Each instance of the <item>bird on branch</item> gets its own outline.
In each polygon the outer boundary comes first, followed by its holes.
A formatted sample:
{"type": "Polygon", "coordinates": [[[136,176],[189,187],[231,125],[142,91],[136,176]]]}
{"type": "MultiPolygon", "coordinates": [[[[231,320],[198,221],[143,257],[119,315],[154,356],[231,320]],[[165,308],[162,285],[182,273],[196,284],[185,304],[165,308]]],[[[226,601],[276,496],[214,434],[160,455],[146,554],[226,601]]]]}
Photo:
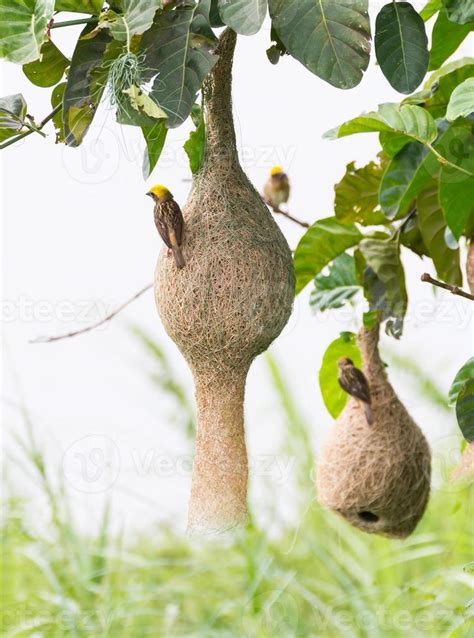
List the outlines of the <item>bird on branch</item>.
{"type": "Polygon", "coordinates": [[[287,175],[283,170],[281,166],[274,166],[271,170],[268,180],[264,187],[264,195],[266,203],[275,209],[279,209],[280,205],[288,202],[290,195],[290,183],[287,175]]]}

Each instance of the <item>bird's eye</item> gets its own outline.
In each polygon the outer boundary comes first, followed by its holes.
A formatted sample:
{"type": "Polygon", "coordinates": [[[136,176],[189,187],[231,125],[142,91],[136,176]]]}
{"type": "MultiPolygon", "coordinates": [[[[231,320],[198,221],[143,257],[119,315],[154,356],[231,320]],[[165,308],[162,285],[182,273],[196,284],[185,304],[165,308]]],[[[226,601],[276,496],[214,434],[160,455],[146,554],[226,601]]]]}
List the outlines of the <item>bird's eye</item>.
{"type": "Polygon", "coordinates": [[[358,514],[359,518],[365,522],[376,522],[380,519],[377,515],[372,512],[368,511],[360,511],[362,512],[358,512],[358,514]]]}

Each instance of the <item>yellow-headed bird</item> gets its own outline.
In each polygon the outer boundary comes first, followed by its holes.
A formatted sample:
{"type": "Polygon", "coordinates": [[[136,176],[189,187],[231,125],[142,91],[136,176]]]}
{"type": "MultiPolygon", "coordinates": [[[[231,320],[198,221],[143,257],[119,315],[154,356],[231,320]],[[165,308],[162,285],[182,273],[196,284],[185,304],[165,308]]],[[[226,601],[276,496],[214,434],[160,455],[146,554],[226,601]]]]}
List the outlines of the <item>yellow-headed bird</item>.
{"type": "Polygon", "coordinates": [[[179,269],[184,268],[185,263],[181,248],[184,228],[184,221],[181,209],[168,189],[161,185],[154,185],[147,194],[155,201],[154,216],[155,224],[160,235],[167,247],[172,251],[176,264],[179,269]]]}
{"type": "Polygon", "coordinates": [[[269,178],[264,187],[264,194],[266,203],[272,207],[278,209],[281,204],[288,202],[290,195],[290,183],[287,175],[283,170],[281,166],[276,166],[271,169],[269,178]]]}

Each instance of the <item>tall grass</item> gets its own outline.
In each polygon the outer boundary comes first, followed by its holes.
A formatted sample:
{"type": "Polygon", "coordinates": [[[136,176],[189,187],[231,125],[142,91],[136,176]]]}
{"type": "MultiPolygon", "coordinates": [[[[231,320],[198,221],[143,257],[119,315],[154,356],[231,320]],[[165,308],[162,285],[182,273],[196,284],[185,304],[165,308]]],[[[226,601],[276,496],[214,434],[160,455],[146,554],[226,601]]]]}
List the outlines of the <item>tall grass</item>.
{"type": "MultiPolygon", "coordinates": [[[[466,638],[473,635],[474,609],[471,568],[473,542],[472,487],[458,490],[440,489],[433,494],[427,514],[412,538],[402,542],[365,535],[315,504],[310,477],[313,460],[308,427],[274,358],[267,358],[269,373],[287,423],[285,453],[296,456],[300,468],[296,475],[297,486],[303,494],[301,514],[293,524],[282,524],[278,538],[270,538],[263,527],[253,523],[232,538],[204,542],[190,541],[164,525],[132,539],[115,538],[110,532],[110,509],[106,508],[99,531],[93,538],[79,533],[69,506],[67,490],[51,478],[29,423],[21,445],[25,470],[33,472],[48,502],[49,518],[48,534],[40,534],[27,526],[26,505],[12,494],[5,500],[2,528],[2,635],[7,638],[27,636],[36,637],[185,638],[220,638],[381,637],[466,638]]],[[[171,393],[182,406],[183,431],[189,431],[189,405],[161,351],[157,346],[157,383],[171,388],[171,393]]],[[[142,341],[152,353],[153,341],[141,334],[142,341]]]]}

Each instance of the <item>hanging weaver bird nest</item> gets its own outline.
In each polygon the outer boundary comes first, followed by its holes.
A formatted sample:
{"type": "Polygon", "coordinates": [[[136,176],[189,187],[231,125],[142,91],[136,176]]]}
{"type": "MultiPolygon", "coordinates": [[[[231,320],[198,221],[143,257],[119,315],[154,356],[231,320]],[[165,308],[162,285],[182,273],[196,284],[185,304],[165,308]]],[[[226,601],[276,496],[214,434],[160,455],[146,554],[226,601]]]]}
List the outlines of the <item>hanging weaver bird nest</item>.
{"type": "Polygon", "coordinates": [[[317,466],[317,490],[320,503],[343,516],[348,522],[364,531],[390,537],[403,538],[412,533],[423,514],[429,498],[431,470],[431,454],[426,439],[401,402],[390,384],[378,351],[379,325],[371,329],[361,328],[358,339],[364,365],[364,372],[370,385],[373,411],[373,424],[368,425],[363,406],[352,397],[337,420],[323,449],[317,466]]]}
{"type": "Polygon", "coordinates": [[[204,163],[195,178],[189,199],[183,210],[185,228],[182,246],[186,267],[179,271],[163,250],[158,261],[155,279],[155,296],[160,316],[167,331],[188,361],[195,380],[197,409],[197,435],[189,512],[188,529],[190,533],[208,533],[223,531],[245,522],[247,518],[247,456],[245,442],[243,408],[246,377],[253,359],[265,350],[284,328],[291,313],[294,294],[294,276],[291,252],[279,228],[239,164],[231,105],[231,73],[236,34],[227,29],[221,37],[217,50],[219,60],[203,86],[207,139],[204,163]]]}

